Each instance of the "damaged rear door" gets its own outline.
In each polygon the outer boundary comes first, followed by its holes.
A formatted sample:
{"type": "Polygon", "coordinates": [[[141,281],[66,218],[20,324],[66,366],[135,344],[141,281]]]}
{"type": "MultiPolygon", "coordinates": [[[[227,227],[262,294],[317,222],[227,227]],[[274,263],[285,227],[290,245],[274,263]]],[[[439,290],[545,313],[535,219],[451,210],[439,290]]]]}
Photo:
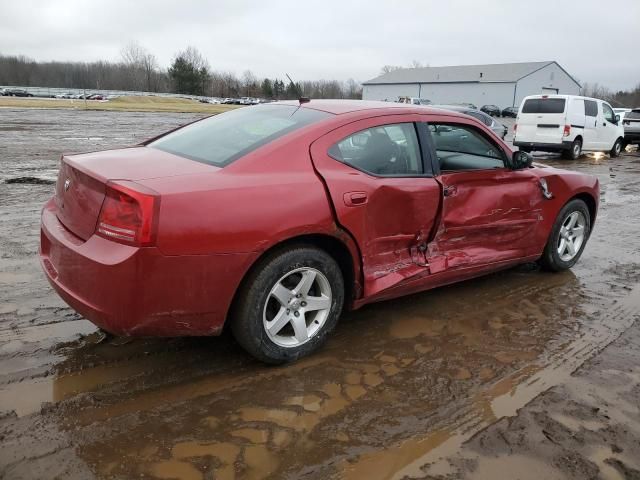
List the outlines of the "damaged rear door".
{"type": "Polygon", "coordinates": [[[353,235],[359,246],[363,262],[364,284],[364,295],[369,296],[396,285],[404,280],[428,271],[425,254],[428,240],[432,234],[441,199],[440,185],[433,178],[431,158],[422,158],[431,151],[424,149],[426,131],[415,128],[420,116],[407,114],[376,117],[351,123],[326,134],[311,145],[311,155],[315,167],[324,180],[333,204],[338,222],[353,235]]]}
{"type": "Polygon", "coordinates": [[[430,274],[444,270],[485,265],[536,255],[539,241],[536,232],[542,218],[542,204],[544,200],[537,175],[527,169],[514,171],[506,167],[505,161],[511,153],[490,135],[469,120],[448,117],[429,121],[428,128],[433,158],[437,159],[434,169],[439,173],[436,177],[442,186],[443,201],[441,218],[433,239],[429,245],[427,256],[430,266],[430,274]]]}

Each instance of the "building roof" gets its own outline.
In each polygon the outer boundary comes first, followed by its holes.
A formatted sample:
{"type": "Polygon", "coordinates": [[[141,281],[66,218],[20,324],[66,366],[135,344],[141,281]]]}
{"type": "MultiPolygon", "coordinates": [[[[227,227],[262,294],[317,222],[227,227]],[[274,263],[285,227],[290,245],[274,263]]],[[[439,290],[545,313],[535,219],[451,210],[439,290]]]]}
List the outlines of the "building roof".
{"type": "Polygon", "coordinates": [[[392,71],[363,83],[364,85],[377,84],[428,83],[490,82],[514,82],[550,64],[558,62],[552,61],[532,62],[474,65],[410,68],[404,68],[392,71]]]}

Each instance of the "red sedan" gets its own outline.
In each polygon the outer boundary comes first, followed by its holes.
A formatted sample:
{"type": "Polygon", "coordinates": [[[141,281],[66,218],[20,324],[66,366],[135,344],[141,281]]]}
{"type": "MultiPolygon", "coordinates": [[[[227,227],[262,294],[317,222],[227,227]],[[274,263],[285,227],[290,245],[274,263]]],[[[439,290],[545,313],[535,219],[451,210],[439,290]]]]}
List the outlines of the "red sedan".
{"type": "Polygon", "coordinates": [[[552,272],[571,268],[583,252],[598,211],[599,185],[594,177],[531,163],[530,155],[512,150],[479,121],[463,114],[424,107],[380,102],[310,100],[247,107],[201,120],[131,148],[63,156],[55,196],[43,207],[40,255],[45,274],[57,292],[76,310],[103,329],[118,335],[218,335],[227,322],[240,344],[254,356],[270,364],[294,360],[317,349],[335,326],[342,310],[448,284],[534,260],[552,272]]]}

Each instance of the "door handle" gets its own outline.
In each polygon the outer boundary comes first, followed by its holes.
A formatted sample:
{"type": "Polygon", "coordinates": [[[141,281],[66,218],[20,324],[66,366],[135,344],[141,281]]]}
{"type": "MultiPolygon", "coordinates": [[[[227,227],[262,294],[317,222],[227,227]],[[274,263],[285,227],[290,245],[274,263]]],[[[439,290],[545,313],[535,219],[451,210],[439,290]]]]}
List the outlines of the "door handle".
{"type": "Polygon", "coordinates": [[[453,186],[448,186],[443,189],[443,196],[446,197],[454,196],[457,192],[457,187],[452,185],[453,186]]]}
{"type": "Polygon", "coordinates": [[[348,192],[343,195],[343,200],[346,206],[358,206],[366,204],[368,200],[368,196],[366,192],[348,192]]]}
{"type": "Polygon", "coordinates": [[[607,127],[605,126],[607,126],[606,122],[603,122],[603,126],[607,127]]]}

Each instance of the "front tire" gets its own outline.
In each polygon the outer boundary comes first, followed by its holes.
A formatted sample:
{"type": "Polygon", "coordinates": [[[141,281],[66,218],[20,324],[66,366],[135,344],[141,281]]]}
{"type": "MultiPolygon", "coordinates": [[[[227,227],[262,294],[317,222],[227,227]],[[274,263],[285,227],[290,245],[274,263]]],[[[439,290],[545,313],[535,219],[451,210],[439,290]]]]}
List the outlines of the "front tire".
{"type": "Polygon", "coordinates": [[[319,349],[337,323],[342,310],[344,299],[344,280],[340,268],[335,260],[324,251],[311,246],[298,246],[269,256],[259,263],[243,284],[231,318],[231,329],[235,338],[242,347],[257,359],[270,364],[280,364],[294,361],[319,349]]]}
{"type": "Polygon", "coordinates": [[[567,203],[560,211],[553,226],[542,256],[539,260],[540,265],[547,270],[557,272],[569,269],[578,261],[585,247],[591,230],[589,209],[583,200],[575,199],[567,203]]]}
{"type": "Polygon", "coordinates": [[[623,149],[623,140],[619,138],[618,138],[609,153],[609,154],[611,158],[615,158],[619,156],[621,153],[623,149]]]}

